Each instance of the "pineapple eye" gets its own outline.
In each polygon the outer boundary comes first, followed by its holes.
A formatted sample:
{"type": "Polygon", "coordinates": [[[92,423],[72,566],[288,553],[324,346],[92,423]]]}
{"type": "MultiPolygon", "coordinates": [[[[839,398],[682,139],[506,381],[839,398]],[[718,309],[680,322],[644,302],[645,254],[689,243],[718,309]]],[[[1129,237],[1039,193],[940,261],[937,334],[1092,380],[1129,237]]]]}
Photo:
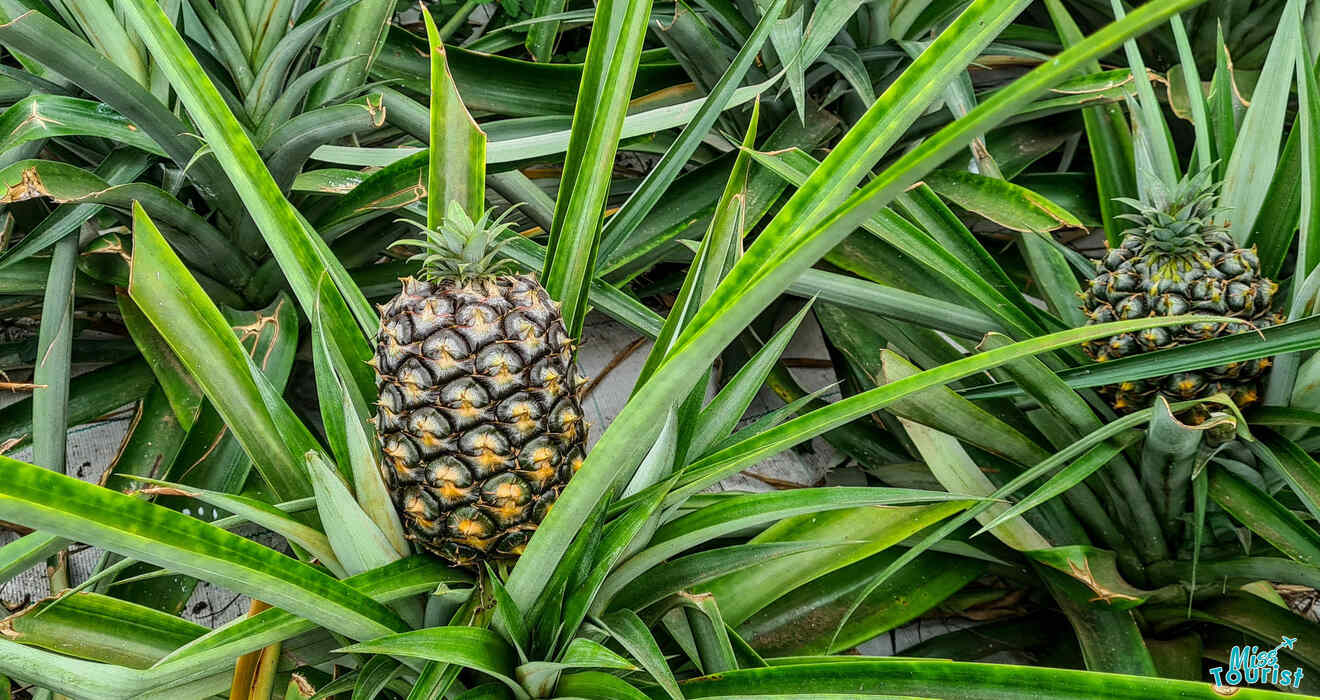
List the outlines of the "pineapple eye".
{"type": "Polygon", "coordinates": [[[452,534],[465,538],[479,540],[487,539],[492,535],[495,528],[494,524],[488,517],[472,506],[465,506],[451,513],[447,521],[447,528],[452,534]]]}
{"type": "Polygon", "coordinates": [[[539,328],[523,314],[514,312],[505,318],[505,331],[510,337],[522,339],[526,339],[540,332],[539,328]]]}
{"type": "Polygon", "coordinates": [[[1231,282],[1227,288],[1226,300],[1230,309],[1237,311],[1251,310],[1254,306],[1254,295],[1251,288],[1247,285],[1237,282],[1231,282]]]}
{"type": "Polygon", "coordinates": [[[384,341],[378,348],[378,356],[382,358],[387,367],[391,367],[396,365],[411,354],[411,346],[399,343],[395,335],[388,334],[383,331],[384,341]]]}
{"type": "Polygon", "coordinates": [[[449,408],[460,409],[485,406],[489,404],[489,398],[485,391],[471,378],[464,378],[455,381],[445,386],[441,393],[441,403],[449,408]]]}
{"type": "Polygon", "coordinates": [[[439,331],[428,336],[422,345],[422,354],[435,362],[450,365],[457,363],[460,359],[468,357],[471,353],[467,343],[463,338],[453,331],[439,331]]]}
{"type": "Polygon", "coordinates": [[[484,536],[488,530],[480,521],[473,519],[462,519],[457,522],[456,527],[459,534],[466,536],[484,536]]]}
{"type": "Polygon", "coordinates": [[[553,490],[548,490],[540,495],[533,512],[534,519],[539,522],[546,516],[551,509],[558,495],[557,491],[553,490]]]}
{"type": "Polygon", "coordinates": [[[500,339],[502,329],[498,323],[499,314],[489,306],[479,303],[471,303],[459,309],[455,316],[456,329],[474,346],[482,346],[500,339]]]}
{"type": "Polygon", "coordinates": [[[560,374],[555,370],[551,369],[547,369],[541,373],[540,382],[547,391],[553,394],[557,394],[561,393],[560,374]]]}
{"type": "Polygon", "coordinates": [[[531,355],[539,354],[544,348],[546,344],[545,338],[543,334],[530,333],[523,336],[521,342],[524,349],[531,355]]]}
{"type": "Polygon", "coordinates": [[[1116,316],[1113,307],[1107,304],[1096,307],[1091,313],[1090,318],[1092,323],[1104,323],[1116,320],[1116,316]]]}
{"type": "Polygon", "coordinates": [[[528,472],[532,472],[547,468],[554,469],[560,462],[562,458],[561,454],[552,438],[546,435],[542,435],[528,443],[518,454],[517,460],[521,469],[528,472]]]}
{"type": "Polygon", "coordinates": [[[1122,357],[1131,353],[1134,348],[1135,342],[1130,334],[1124,334],[1111,339],[1109,343],[1109,355],[1112,357],[1122,357]]]}
{"type": "Polygon", "coordinates": [[[426,407],[415,411],[410,415],[408,423],[409,431],[415,435],[427,437],[436,437],[449,434],[451,429],[447,421],[434,408],[426,407]]]}
{"type": "Polygon", "coordinates": [[[1205,379],[1200,375],[1193,373],[1178,373],[1169,377],[1165,384],[1165,389],[1173,395],[1185,398],[1192,398],[1199,394],[1206,384],[1205,379]]]}
{"type": "Polygon", "coordinates": [[[494,396],[501,397],[522,388],[525,384],[522,374],[524,364],[522,359],[508,343],[497,343],[484,350],[476,359],[476,376],[483,386],[494,396]]]}
{"type": "Polygon", "coordinates": [[[542,448],[534,451],[532,454],[532,459],[537,462],[547,462],[551,460],[553,456],[553,451],[549,448],[542,448]]]}
{"type": "Polygon", "coordinates": [[[411,463],[415,463],[419,457],[418,451],[416,446],[409,438],[399,435],[390,435],[384,441],[382,448],[382,452],[391,458],[405,462],[411,463]]]}
{"type": "Polygon", "coordinates": [[[411,321],[411,313],[404,312],[392,317],[382,324],[381,335],[393,340],[404,339],[414,337],[414,333],[411,321]]]}
{"type": "Polygon", "coordinates": [[[528,471],[520,471],[517,473],[530,482],[534,490],[538,492],[544,491],[552,482],[556,475],[556,471],[549,461],[544,461],[536,463],[536,468],[528,471]]]}
{"type": "Polygon", "coordinates": [[[416,318],[430,319],[438,319],[444,316],[451,315],[451,308],[446,308],[447,305],[438,297],[432,297],[427,299],[419,311],[416,312],[416,318]]]}
{"type": "Polygon", "coordinates": [[[416,336],[428,336],[440,328],[452,315],[445,311],[438,298],[431,298],[417,311],[412,314],[412,322],[416,336]]]}
{"type": "Polygon", "coordinates": [[[412,487],[405,492],[402,504],[402,509],[406,514],[418,517],[429,517],[438,511],[438,505],[430,495],[420,488],[412,487]]]}
{"type": "Polygon", "coordinates": [[[1163,328],[1155,328],[1142,331],[1141,336],[1142,344],[1149,349],[1154,349],[1162,347],[1170,343],[1171,337],[1167,329],[1163,328]]]}
{"type": "Polygon", "coordinates": [[[401,280],[403,288],[403,295],[410,296],[425,297],[431,295],[432,291],[432,285],[425,280],[420,280],[412,277],[408,277],[401,280]]]}
{"type": "Polygon", "coordinates": [[[531,497],[526,485],[518,476],[510,473],[505,473],[488,480],[482,489],[483,496],[487,502],[511,502],[517,505],[527,504],[531,497]]]}
{"type": "Polygon", "coordinates": [[[381,389],[378,404],[382,411],[388,411],[391,415],[399,413],[404,407],[403,398],[398,388],[392,384],[388,384],[381,389]]]}
{"type": "Polygon", "coordinates": [[[462,463],[449,455],[435,460],[428,465],[429,473],[429,480],[433,483],[448,483],[460,486],[466,486],[471,484],[473,480],[472,474],[462,463]]]}
{"type": "Polygon", "coordinates": [[[430,373],[417,358],[410,358],[405,361],[396,374],[396,380],[401,383],[418,385],[423,386],[431,384],[435,382],[430,373]]]}
{"type": "Polygon", "coordinates": [[[474,500],[472,495],[470,489],[461,488],[449,483],[444,483],[437,489],[437,493],[441,501],[450,506],[469,503],[474,500]]]}
{"type": "Polygon", "coordinates": [[[518,392],[505,399],[500,405],[497,412],[500,420],[506,422],[511,422],[526,420],[534,420],[540,417],[541,413],[537,405],[526,392],[518,392]]]}
{"type": "Polygon", "coordinates": [[[402,385],[402,391],[407,402],[411,405],[416,405],[424,402],[427,393],[425,388],[418,384],[412,383],[407,383],[402,385]]]}
{"type": "Polygon", "coordinates": [[[378,413],[374,421],[379,432],[384,433],[393,432],[402,429],[402,421],[397,413],[391,410],[382,404],[378,404],[378,413]]]}
{"type": "Polygon", "coordinates": [[[580,448],[575,450],[569,459],[569,465],[573,473],[576,473],[581,467],[585,460],[585,454],[580,448]]]}
{"type": "MultiPolygon", "coordinates": [[[[502,537],[496,547],[496,551],[501,554],[513,557],[520,556],[525,549],[529,539],[529,535],[524,531],[519,530],[507,534],[502,537]]],[[[533,517],[537,520],[543,519],[544,516],[539,513],[533,517]]]]}
{"type": "Polygon", "coordinates": [[[549,425],[551,431],[569,433],[575,430],[581,420],[580,416],[572,400],[566,398],[560,400],[551,411],[549,425]]]}
{"type": "Polygon", "coordinates": [[[1190,306],[1186,297],[1178,295],[1167,294],[1158,298],[1156,302],[1156,309],[1158,313],[1168,316],[1184,314],[1189,310],[1190,306]]]}
{"type": "Polygon", "coordinates": [[[1125,298],[1115,306],[1115,311],[1119,318],[1129,320],[1143,317],[1147,315],[1147,305],[1144,297],[1139,295],[1134,294],[1125,298]]]}
{"type": "Polygon", "coordinates": [[[485,425],[467,432],[460,438],[459,445],[462,452],[472,455],[485,451],[493,451],[503,453],[509,452],[509,445],[507,441],[494,425],[485,425]]]}
{"type": "Polygon", "coordinates": [[[502,484],[496,491],[494,496],[498,499],[513,499],[523,495],[523,491],[512,484],[502,484]]]}

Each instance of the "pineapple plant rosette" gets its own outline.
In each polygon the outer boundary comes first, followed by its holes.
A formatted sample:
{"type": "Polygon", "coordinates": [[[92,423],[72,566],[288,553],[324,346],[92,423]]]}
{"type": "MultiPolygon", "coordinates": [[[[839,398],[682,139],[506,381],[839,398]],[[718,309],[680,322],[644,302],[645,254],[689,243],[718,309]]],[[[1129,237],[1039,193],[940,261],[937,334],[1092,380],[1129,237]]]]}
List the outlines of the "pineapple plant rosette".
{"type": "Polygon", "coordinates": [[[401,292],[381,308],[381,325],[372,365],[377,374],[378,408],[376,419],[389,487],[409,539],[458,565],[517,557],[585,456],[587,430],[580,403],[581,378],[576,368],[575,348],[565,328],[559,306],[531,276],[502,272],[512,263],[499,257],[500,238],[508,225],[486,213],[474,222],[457,202],[449,202],[440,229],[424,229],[426,239],[397,241],[396,245],[422,246],[420,279],[404,278],[401,292]]]}

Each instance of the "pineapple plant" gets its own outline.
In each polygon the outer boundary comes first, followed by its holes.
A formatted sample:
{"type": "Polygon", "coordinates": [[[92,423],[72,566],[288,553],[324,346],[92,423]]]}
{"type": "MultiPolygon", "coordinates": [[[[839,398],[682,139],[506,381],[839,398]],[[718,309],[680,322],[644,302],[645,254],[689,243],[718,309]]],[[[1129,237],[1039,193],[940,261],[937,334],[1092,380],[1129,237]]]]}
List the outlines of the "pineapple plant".
{"type": "MultiPolygon", "coordinates": [[[[996,164],[1000,144],[1038,140],[1041,106],[1103,109],[1132,83],[1088,65],[1191,2],[1145,3],[1104,34],[1086,37],[1016,83],[1016,72],[979,71],[971,110],[934,135],[935,103],[1006,46],[1015,65],[1047,49],[1045,15],[1020,3],[982,0],[944,12],[911,11],[901,2],[793,5],[830,45],[797,53],[784,94],[769,91],[787,2],[739,3],[727,13],[684,12],[658,24],[647,3],[600,0],[593,27],[541,15],[533,30],[512,32],[510,10],[441,2],[394,17],[395,4],[169,3],[123,0],[114,13],[2,12],[0,99],[18,133],[2,148],[11,201],[0,227],[26,233],[0,258],[2,315],[37,333],[0,344],[0,364],[34,394],[0,410],[0,520],[34,530],[5,546],[2,582],[50,559],[52,590],[78,586],[0,620],[0,675],[39,697],[306,697],[348,693],[397,697],[1010,697],[1220,697],[1208,684],[1160,677],[1151,655],[1179,643],[1181,678],[1234,642],[1215,620],[1264,642],[1274,627],[1301,628],[1280,606],[1235,587],[1264,578],[1310,590],[1313,546],[1311,521],[1262,522],[1251,515],[1316,509],[1311,489],[1256,479],[1267,463],[1287,469],[1320,452],[1312,432],[1295,444],[1268,426],[1308,415],[1248,412],[1259,440],[1223,442],[1249,428],[1230,408],[1188,427],[1176,403],[1108,422],[1053,378],[1077,379],[1066,345],[1172,322],[1157,312],[1081,329],[1072,269],[1037,237],[1021,237],[1029,276],[988,252],[948,204],[991,200],[1013,221],[1039,212],[1018,189],[1046,180],[1083,188],[1095,180],[1058,176],[1072,159],[996,164]],[[588,455],[573,345],[588,305],[655,340],[627,403],[588,455]],[[749,494],[725,479],[819,436],[849,456],[825,484],[749,494]],[[109,475],[92,484],[65,463],[66,431],[132,402],[139,407],[109,475]],[[782,355],[812,312],[828,336],[830,365],[850,372],[842,401],[797,387],[782,355]],[[960,626],[888,659],[845,653],[918,616],[949,610],[994,626],[971,633],[960,626]],[[197,580],[263,602],[232,622],[184,607],[197,580]],[[484,210],[488,190],[500,210],[521,199],[544,236],[513,236],[484,210]],[[965,146],[988,168],[953,191],[933,173],[965,146]],[[421,254],[406,262],[391,217],[426,218],[421,254]],[[646,177],[622,177],[615,153],[664,152],[646,177]],[[59,553],[75,542],[105,552],[90,579],[59,553]],[[764,385],[792,399],[749,421],[764,385]],[[676,112],[664,88],[707,95],[676,112]],[[1059,281],[1027,300],[1014,280],[1059,281]],[[585,58],[555,48],[591,36],[585,58]],[[969,350],[996,325],[1012,333],[969,350]],[[866,71],[834,71],[856,52],[866,71]],[[991,654],[1025,663],[970,663],[991,654]],[[723,386],[703,403],[710,376],[723,386]],[[926,58],[902,59],[915,41],[926,58]]],[[[1266,329],[1267,347],[1203,352],[1204,365],[1278,355],[1271,384],[1311,386],[1319,318],[1266,329]]],[[[1285,279],[1291,239],[1258,237],[1260,263],[1239,280],[1285,279]]],[[[1210,262],[1222,271],[1235,247],[1204,232],[1210,262]]],[[[1046,0],[1050,23],[1068,18],[1061,2],[1046,0]]],[[[1239,698],[1281,697],[1244,687],[1239,698]]],[[[1151,352],[1134,373],[1163,361],[1151,352]]]]}
{"type": "Polygon", "coordinates": [[[380,308],[381,322],[373,360],[379,393],[376,422],[387,481],[408,538],[434,553],[461,566],[517,557],[569,478],[584,460],[587,432],[580,403],[583,383],[576,367],[573,342],[566,331],[559,305],[533,277],[507,273],[508,260],[499,258],[499,236],[509,227],[502,217],[491,221],[489,211],[474,222],[457,202],[449,203],[439,230],[425,229],[425,238],[399,242],[423,247],[421,279],[404,277],[400,293],[380,308]]]}
{"type": "MultiPolygon", "coordinates": [[[[1168,187],[1153,186],[1143,199],[1118,198],[1136,212],[1120,215],[1135,225],[1124,231],[1121,243],[1094,262],[1096,270],[1081,292],[1082,306],[1091,324],[1161,315],[1203,314],[1241,319],[1241,323],[1206,322],[1181,326],[1153,328],[1090,341],[1083,346],[1090,357],[1100,362],[1279,324],[1285,318],[1271,306],[1279,284],[1263,276],[1256,248],[1240,248],[1220,221],[1226,210],[1215,205],[1219,187],[1209,167],[1168,187]]],[[[1157,394],[1173,402],[1203,398],[1223,391],[1242,407],[1258,402],[1270,358],[1260,358],[1198,370],[1104,386],[1101,390],[1116,410],[1126,413],[1149,406],[1157,394]]]]}

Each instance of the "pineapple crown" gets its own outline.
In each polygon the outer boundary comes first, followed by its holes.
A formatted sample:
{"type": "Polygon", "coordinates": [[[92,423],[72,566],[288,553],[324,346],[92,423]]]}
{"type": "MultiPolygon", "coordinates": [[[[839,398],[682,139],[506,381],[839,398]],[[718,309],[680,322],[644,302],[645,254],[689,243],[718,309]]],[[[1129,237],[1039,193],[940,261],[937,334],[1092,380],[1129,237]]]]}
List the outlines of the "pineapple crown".
{"type": "Polygon", "coordinates": [[[421,246],[422,252],[408,258],[422,261],[421,277],[432,280],[448,278],[462,280],[495,277],[505,272],[514,262],[499,255],[501,250],[509,241],[508,237],[501,240],[502,234],[513,225],[504,219],[518,206],[511,207],[492,221],[493,207],[487,210],[474,222],[457,201],[449,201],[439,229],[430,229],[415,221],[404,220],[424,231],[425,239],[401,239],[395,245],[421,246]]]}
{"type": "Polygon", "coordinates": [[[1138,236],[1144,242],[1143,253],[1150,252],[1173,254],[1206,246],[1213,235],[1226,233],[1226,229],[1216,222],[1216,217],[1228,210],[1215,204],[1220,184],[1213,180],[1212,165],[1196,173],[1187,175],[1172,187],[1167,187],[1154,178],[1151,186],[1143,199],[1118,198],[1114,199],[1135,209],[1136,213],[1123,214],[1118,217],[1138,224],[1123,233],[1138,236]]]}

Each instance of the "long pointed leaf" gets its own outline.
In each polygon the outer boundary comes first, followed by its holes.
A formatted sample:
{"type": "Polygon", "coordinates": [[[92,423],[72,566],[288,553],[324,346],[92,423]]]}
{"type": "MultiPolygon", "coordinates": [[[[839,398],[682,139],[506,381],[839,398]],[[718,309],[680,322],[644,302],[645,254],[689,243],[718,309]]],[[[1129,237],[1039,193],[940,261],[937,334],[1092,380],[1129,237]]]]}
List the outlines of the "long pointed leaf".
{"type": "Polygon", "coordinates": [[[588,284],[593,279],[605,199],[621,129],[636,72],[651,7],[651,0],[603,0],[598,5],[573,121],[573,127],[547,250],[542,282],[553,298],[561,302],[568,332],[573,338],[580,334],[586,310],[588,284]]]}

